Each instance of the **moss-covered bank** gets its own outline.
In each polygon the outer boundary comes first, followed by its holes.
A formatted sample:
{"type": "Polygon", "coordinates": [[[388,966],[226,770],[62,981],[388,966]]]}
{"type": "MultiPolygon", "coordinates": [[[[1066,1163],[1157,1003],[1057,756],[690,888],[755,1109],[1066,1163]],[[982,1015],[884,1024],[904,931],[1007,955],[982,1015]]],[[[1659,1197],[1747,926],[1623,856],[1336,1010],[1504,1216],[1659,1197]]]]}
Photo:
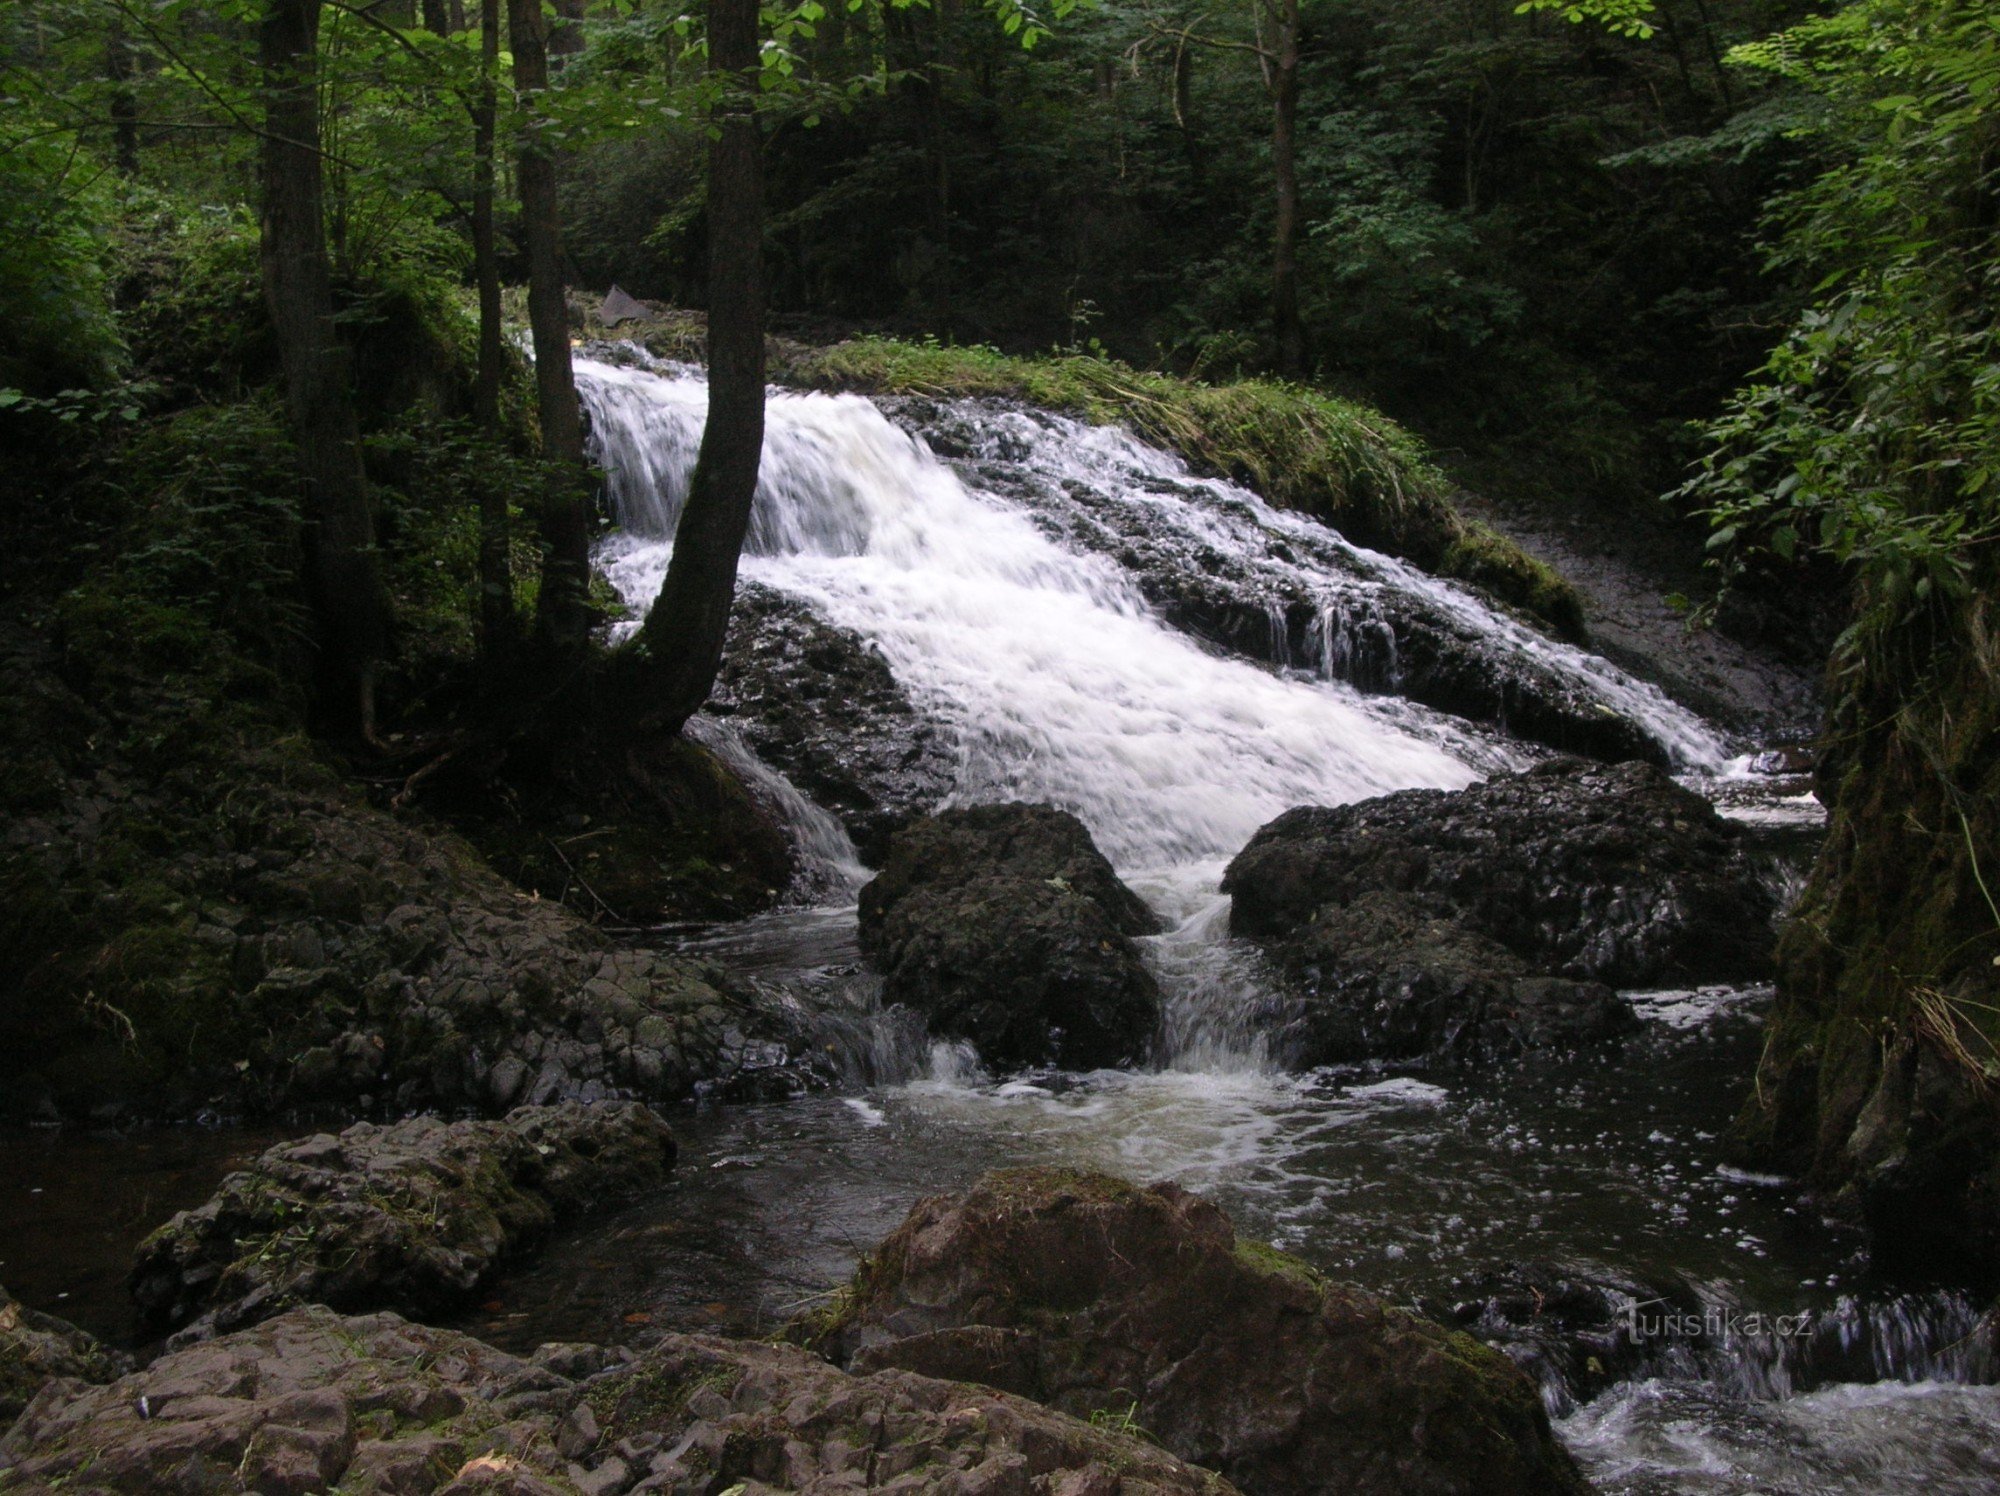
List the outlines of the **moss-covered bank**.
{"type": "MultiPolygon", "coordinates": [[[[1488,526],[1459,512],[1451,500],[1451,484],[1415,437],[1376,409],[1293,384],[1255,378],[1219,385],[1143,370],[1092,353],[1020,357],[988,349],[865,335],[820,347],[773,337],[768,346],[773,381],[798,389],[862,394],[1015,400],[1103,425],[1122,425],[1143,439],[1177,453],[1198,472],[1244,484],[1275,505],[1319,518],[1356,542],[1400,556],[1431,572],[1474,584],[1572,639],[1585,636],[1582,598],[1558,573],[1488,526]]],[[[656,320],[608,328],[580,304],[575,317],[594,336],[636,338],[661,357],[694,362],[705,356],[704,323],[698,314],[664,310],[656,320]]]]}
{"type": "Polygon", "coordinates": [[[1116,424],[1183,457],[1196,471],[1246,484],[1274,505],[1316,517],[1358,543],[1397,555],[1435,573],[1473,583],[1567,635],[1582,636],[1582,600],[1562,578],[1495,531],[1460,514],[1449,500],[1450,485],[1417,440],[1377,410],[1296,385],[1261,379],[1214,385],[1138,369],[1086,353],[1021,359],[986,348],[862,338],[812,350],[785,350],[775,377],[802,388],[878,394],[1004,398],[1074,415],[1094,424],[1116,424]]]}
{"type": "Polygon", "coordinates": [[[2000,1281],[2000,866],[2000,636],[1994,629],[1995,566],[1963,601],[1920,625],[1894,630],[1837,679],[1838,694],[1826,741],[1818,792],[1832,809],[1826,846],[1779,950],[1779,993],[1769,1041],[1740,1125],[1748,1152],[1803,1176],[1820,1200],[1866,1227],[1878,1266],[2000,1281]]]}

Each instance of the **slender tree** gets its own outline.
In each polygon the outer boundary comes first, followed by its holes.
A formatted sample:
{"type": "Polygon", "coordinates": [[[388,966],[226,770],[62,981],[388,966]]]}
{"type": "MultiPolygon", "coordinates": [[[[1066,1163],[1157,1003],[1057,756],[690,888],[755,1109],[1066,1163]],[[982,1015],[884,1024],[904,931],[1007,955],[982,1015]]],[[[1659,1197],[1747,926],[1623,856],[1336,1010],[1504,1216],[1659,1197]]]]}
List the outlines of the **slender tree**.
{"type": "MultiPolygon", "coordinates": [[[[478,338],[474,404],[476,421],[490,438],[500,432],[499,400],[505,361],[501,288],[495,225],[496,123],[500,36],[499,0],[480,0],[481,67],[473,99],[474,169],[471,224],[478,303],[478,338]]],[[[516,622],[512,593],[510,528],[507,497],[497,484],[487,484],[479,495],[479,554],[481,642],[489,662],[506,654],[514,640],[516,622]]]]}
{"type": "Polygon", "coordinates": [[[281,356],[290,426],[306,481],[310,588],[319,626],[322,671],[335,721],[348,717],[365,738],[374,737],[374,673],[387,645],[389,606],[378,557],[352,392],[350,355],[336,332],[323,220],[323,191],[317,88],[320,0],[266,0],[259,35],[263,100],[261,262],[263,286],[281,356]]]}
{"type": "Polygon", "coordinates": [[[667,575],[642,632],[658,681],[656,721],[676,732],[707,698],[720,664],[740,555],[756,488],[764,430],[763,207],[761,144],[756,108],[759,69],[758,0],[709,0],[709,69],[723,90],[714,111],[709,183],[709,413],[667,575]]]}
{"type": "Polygon", "coordinates": [[[564,278],[555,158],[536,99],[549,85],[548,36],[540,0],[508,0],[515,80],[524,116],[518,148],[517,183],[529,279],[529,309],[543,450],[557,476],[543,507],[541,528],[545,552],[538,606],[538,630],[544,642],[560,650],[575,650],[587,641],[591,620],[588,598],[590,526],[589,495],[584,483],[582,422],[574,382],[564,278]]]}

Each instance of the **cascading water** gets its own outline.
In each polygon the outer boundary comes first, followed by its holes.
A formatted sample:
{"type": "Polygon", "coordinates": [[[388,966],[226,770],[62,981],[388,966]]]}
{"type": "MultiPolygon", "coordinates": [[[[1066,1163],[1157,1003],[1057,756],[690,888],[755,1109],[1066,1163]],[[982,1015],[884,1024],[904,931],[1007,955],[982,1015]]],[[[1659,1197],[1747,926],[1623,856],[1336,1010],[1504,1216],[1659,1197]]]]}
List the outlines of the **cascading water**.
{"type": "MultiPolygon", "coordinates": [[[[520,1334],[573,1335],[576,1282],[600,1279],[606,1305],[697,1297],[782,1307],[832,1280],[916,1198],[1004,1162],[1060,1162],[1177,1179],[1218,1196],[1250,1230],[1383,1291],[1429,1302],[1465,1271],[1579,1253],[1639,1282],[1679,1283],[1702,1302],[1806,1307],[1816,1329],[1810,1346],[1718,1341],[1666,1347],[1561,1425],[1596,1477],[1632,1492],[1766,1489],[1773,1472],[1732,1444],[1740,1430],[1782,1427],[1809,1488],[1877,1489],[1849,1471],[1850,1446],[1885,1405],[2000,1428],[2000,1400],[1958,1383],[1991,1375],[1984,1354],[1957,1354],[1977,1313],[1952,1298],[1856,1301],[1827,1242],[1794,1233],[1780,1192],[1721,1168],[1717,1141],[1759,1038],[1740,993],[1669,994],[1639,1004],[1645,1032],[1613,1057],[1574,1057],[1524,1089],[1501,1077],[1285,1076],[1266,1063],[1256,1034],[1273,998],[1253,956],[1229,942],[1217,883],[1223,860],[1278,811],[1416,786],[1454,787],[1530,761],[1538,749],[1385,692],[1412,662],[1398,631],[1410,622],[1531,689],[1566,694],[1570,718],[1614,717],[1680,771],[1716,773],[1730,749],[1699,719],[1595,656],[1548,639],[1472,596],[1187,469],[1120,432],[972,402],[894,414],[939,436],[945,462],[866,400],[774,394],[744,573],[874,643],[913,700],[957,734],[956,800],[1045,799],[1075,810],[1128,881],[1174,926],[1149,951],[1167,999],[1154,1071],[990,1079],[942,1045],[923,1072],[921,1034],[883,1028],[856,1069],[864,1093],[688,1122],[683,1148],[713,1160],[668,1207],[736,1234],[718,1278],[655,1287],[647,1263],[587,1246],[545,1268],[563,1314],[520,1334]],[[1159,557],[1187,576],[1222,576],[1231,596],[1199,598],[1184,611],[1199,622],[1238,607],[1248,628],[1224,647],[1177,627],[1159,557]],[[1928,1380],[1897,1396],[1820,1383],[1841,1375],[1928,1380]]],[[[581,359],[577,370],[622,531],[601,553],[604,567],[636,609],[656,594],[706,411],[699,377],[581,359]]],[[[760,977],[855,988],[851,914],[825,910],[719,934],[702,948],[760,977]]],[[[789,810],[833,900],[850,896],[853,859],[828,817],[803,803],[789,810]]],[[[1923,1468],[1941,1490],[1981,1463],[1963,1437],[1923,1468]]],[[[1573,1389],[1550,1373],[1551,1407],[1569,1408],[1573,1389]]]]}

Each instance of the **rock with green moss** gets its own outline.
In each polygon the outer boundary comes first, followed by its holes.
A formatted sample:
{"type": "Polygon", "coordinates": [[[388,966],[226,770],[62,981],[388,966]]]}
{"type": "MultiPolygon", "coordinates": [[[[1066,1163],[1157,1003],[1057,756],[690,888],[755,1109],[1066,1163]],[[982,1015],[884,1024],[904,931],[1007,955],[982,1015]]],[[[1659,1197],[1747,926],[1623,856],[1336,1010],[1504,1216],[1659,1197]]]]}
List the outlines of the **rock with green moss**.
{"type": "Polygon", "coordinates": [[[60,1377],[91,1384],[111,1381],[131,1370],[130,1358],[99,1343],[93,1336],[61,1319],[27,1308],[0,1286],[0,1429],[10,1423],[45,1384],[60,1377]]]}
{"type": "Polygon", "coordinates": [[[1128,1062],[1141,1053],[1158,1021],[1159,992],[1132,939],[1158,930],[1157,917],[1117,877],[1077,817],[1049,806],[1010,803],[950,810],[914,823],[895,836],[884,870],[860,892],[859,931],[862,948],[885,971],[883,998],[921,1012],[934,1035],[969,1041],[988,1064],[1007,1067],[1053,1063],[1080,1070],[1128,1062]]]}
{"type": "Polygon", "coordinates": [[[1218,1471],[1255,1496],[1315,1496],[1319,1493],[1581,1492],[1587,1488],[1552,1432],[1535,1386],[1500,1352],[1325,1278],[1286,1254],[1241,1239],[1218,1208],[1167,1183],[1143,1188],[1102,1175],[1038,1168],[990,1173],[963,1196],[925,1200],[883,1244],[835,1307],[793,1331],[856,1372],[892,1367],[1001,1387],[1086,1418],[1129,1420],[1189,1461],[1218,1471]]]}
{"type": "Polygon", "coordinates": [[[9,635],[0,642],[0,747],[32,763],[0,788],[0,940],[12,957],[0,974],[0,1113],[190,1115],[206,1110],[264,1113],[306,1106],[394,1114],[427,1108],[499,1112],[518,1104],[631,1096],[669,1103],[712,1093],[770,1096],[806,1084],[816,1045],[797,1007],[706,964],[612,939],[557,900],[537,897],[504,880],[463,840],[429,821],[370,805],[312,745],[232,706],[224,684],[166,674],[149,706],[110,688],[94,703],[60,679],[45,650],[9,635]]]}
{"type": "Polygon", "coordinates": [[[385,1307],[416,1315],[434,1315],[460,1305],[506,1260],[537,1244],[558,1219],[662,1183],[676,1155],[672,1135],[651,1109],[636,1103],[572,1105],[519,1108],[502,1120],[452,1122],[418,1116],[386,1127],[365,1123],[273,1147],[226,1180],[208,1203],[177,1215],[139,1245],[131,1276],[132,1291],[142,1311],[160,1328],[191,1326],[196,1335],[231,1330],[310,1302],[350,1311],[385,1307]]]}
{"type": "Polygon", "coordinates": [[[337,1490],[355,1496],[579,1496],[793,1492],[809,1496],[861,1491],[1007,1496],[1233,1496],[1233,1486],[1121,1428],[1089,1424],[988,1388],[955,1385],[895,1370],[856,1378],[796,1348],[670,1335],[644,1353],[552,1345],[525,1361],[453,1332],[420,1327],[388,1313],[350,1319],[313,1307],[173,1352],[107,1388],[55,1383],[0,1441],[0,1489],[200,1496],[215,1492],[299,1493],[337,1490]]]}
{"type": "Polygon", "coordinates": [[[323,1308],[301,1309],[246,1331],[180,1349],[104,1388],[53,1383],[0,1441],[0,1489],[135,1493],[316,1492],[426,1493],[444,1490],[575,1491],[555,1442],[557,1428],[576,1395],[570,1378],[458,1334],[409,1324],[391,1313],[348,1319],[323,1308]]]}

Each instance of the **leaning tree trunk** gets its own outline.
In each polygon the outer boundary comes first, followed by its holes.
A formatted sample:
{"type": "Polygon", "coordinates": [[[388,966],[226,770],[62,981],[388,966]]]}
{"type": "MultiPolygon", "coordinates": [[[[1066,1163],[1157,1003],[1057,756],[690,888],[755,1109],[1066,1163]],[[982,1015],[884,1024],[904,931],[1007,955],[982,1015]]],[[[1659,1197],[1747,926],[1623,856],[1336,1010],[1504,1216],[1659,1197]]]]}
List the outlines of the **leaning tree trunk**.
{"type": "Polygon", "coordinates": [[[711,144],[708,206],[710,239],[709,400],[707,421],[666,578],[641,635],[656,671],[655,721],[675,732],[706,700],[720,664],[740,556],[757,482],[763,437],[765,360],[763,330],[761,145],[755,107],[759,59],[758,0],[708,0],[710,69],[725,82],[726,92],[716,111],[717,134],[711,144]]]}
{"type": "Polygon", "coordinates": [[[1269,77],[1273,111],[1272,152],[1276,192],[1272,291],[1277,370],[1283,377],[1297,379],[1305,373],[1304,337],[1299,308],[1297,253],[1300,215],[1296,155],[1300,21],[1298,0],[1281,0],[1277,7],[1275,46],[1269,77]]]}
{"type": "Polygon", "coordinates": [[[552,465],[555,489],[544,501],[541,529],[545,553],[538,606],[538,628],[544,642],[564,651],[580,648],[587,640],[591,621],[588,599],[590,527],[589,496],[584,480],[582,424],[573,375],[564,279],[555,162],[534,102],[549,84],[547,38],[540,0],[508,0],[516,88],[527,107],[516,163],[522,234],[529,270],[529,316],[535,356],[538,405],[544,456],[552,465]]]}
{"type": "Polygon", "coordinates": [[[379,564],[353,401],[349,353],[336,334],[323,223],[322,157],[317,114],[316,49],[322,0],[267,0],[259,37],[266,124],[262,144],[261,277],[283,365],[289,422],[306,483],[309,587],[318,623],[321,669],[333,720],[373,738],[373,675],[387,643],[389,606],[379,564]]]}
{"type": "MultiPolygon", "coordinates": [[[[501,289],[495,229],[496,121],[500,37],[499,0],[481,0],[481,75],[473,103],[474,165],[471,223],[478,302],[478,340],[474,406],[479,427],[492,439],[500,435],[499,400],[505,360],[501,289]]],[[[479,496],[479,555],[481,643],[488,662],[504,657],[513,643],[516,623],[512,592],[510,527],[506,492],[496,481],[482,486],[479,496]]]]}

